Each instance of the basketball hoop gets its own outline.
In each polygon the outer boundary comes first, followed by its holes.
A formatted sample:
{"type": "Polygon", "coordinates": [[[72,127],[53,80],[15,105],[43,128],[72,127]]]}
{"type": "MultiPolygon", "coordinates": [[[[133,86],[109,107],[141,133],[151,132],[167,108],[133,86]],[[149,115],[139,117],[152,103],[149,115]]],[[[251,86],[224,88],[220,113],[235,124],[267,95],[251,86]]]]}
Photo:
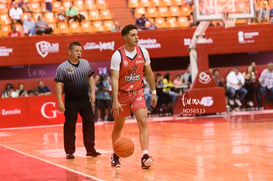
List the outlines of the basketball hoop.
{"type": "Polygon", "coordinates": [[[222,13],[222,19],[224,23],[226,29],[227,28],[234,27],[236,23],[236,18],[237,20],[236,16],[232,16],[232,18],[229,13],[230,12],[224,11],[222,13]]]}

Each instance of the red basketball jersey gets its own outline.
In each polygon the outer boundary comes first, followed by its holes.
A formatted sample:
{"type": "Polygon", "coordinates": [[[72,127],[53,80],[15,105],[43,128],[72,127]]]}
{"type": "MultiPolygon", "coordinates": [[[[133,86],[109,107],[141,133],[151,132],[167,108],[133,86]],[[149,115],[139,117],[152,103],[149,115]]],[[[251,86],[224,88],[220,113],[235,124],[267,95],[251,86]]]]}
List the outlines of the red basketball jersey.
{"type": "Polygon", "coordinates": [[[142,83],[145,60],[142,51],[139,46],[136,46],[136,49],[137,53],[133,59],[127,57],[125,52],[124,45],[117,50],[120,52],[121,56],[121,61],[119,75],[119,90],[129,91],[134,90],[138,90],[142,88],[143,86],[143,81],[142,83]]]}

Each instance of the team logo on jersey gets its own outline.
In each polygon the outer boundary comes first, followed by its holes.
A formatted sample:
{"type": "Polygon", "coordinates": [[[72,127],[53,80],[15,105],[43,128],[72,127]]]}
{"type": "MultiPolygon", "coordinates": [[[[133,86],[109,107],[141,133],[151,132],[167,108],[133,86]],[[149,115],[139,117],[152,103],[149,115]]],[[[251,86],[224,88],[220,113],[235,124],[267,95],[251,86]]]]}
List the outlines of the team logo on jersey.
{"type": "Polygon", "coordinates": [[[140,97],[136,98],[137,101],[141,101],[142,99],[142,97],[140,97]]]}
{"type": "Polygon", "coordinates": [[[68,73],[72,73],[74,71],[73,68],[68,68],[66,69],[68,73]]]}
{"type": "Polygon", "coordinates": [[[128,61],[123,61],[124,66],[128,66],[128,61]]]}
{"type": "Polygon", "coordinates": [[[125,81],[128,82],[132,83],[136,81],[140,80],[141,75],[140,75],[136,73],[137,67],[136,65],[134,66],[129,70],[128,71],[129,75],[127,76],[125,76],[125,81]]]}

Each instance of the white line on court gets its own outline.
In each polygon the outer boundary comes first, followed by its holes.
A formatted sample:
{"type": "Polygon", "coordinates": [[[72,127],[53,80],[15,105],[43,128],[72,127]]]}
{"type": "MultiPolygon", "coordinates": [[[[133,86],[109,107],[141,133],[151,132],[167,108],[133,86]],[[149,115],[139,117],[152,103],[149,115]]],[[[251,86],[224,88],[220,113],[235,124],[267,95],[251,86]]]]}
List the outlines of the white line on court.
{"type": "Polygon", "coordinates": [[[14,148],[10,147],[6,145],[0,144],[0,146],[2,146],[8,149],[24,155],[28,157],[30,157],[34,159],[41,160],[39,161],[45,162],[54,166],[67,170],[76,174],[84,176],[97,181],[103,181],[103,180],[93,176],[80,172],[76,170],[74,170],[70,168],[55,163],[42,158],[37,157],[21,151],[14,148]]]}

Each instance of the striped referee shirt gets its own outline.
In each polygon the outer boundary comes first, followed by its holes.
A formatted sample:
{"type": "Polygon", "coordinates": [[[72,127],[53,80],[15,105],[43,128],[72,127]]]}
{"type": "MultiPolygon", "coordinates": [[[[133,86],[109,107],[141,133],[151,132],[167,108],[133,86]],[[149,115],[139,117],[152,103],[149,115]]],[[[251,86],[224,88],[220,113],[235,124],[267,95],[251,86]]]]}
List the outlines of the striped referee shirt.
{"type": "Polygon", "coordinates": [[[80,59],[78,64],[73,64],[68,60],[59,65],[57,68],[55,79],[56,82],[63,82],[64,84],[64,93],[69,96],[84,96],[88,95],[89,91],[89,82],[88,80],[94,73],[88,61],[83,59],[80,59]]]}

